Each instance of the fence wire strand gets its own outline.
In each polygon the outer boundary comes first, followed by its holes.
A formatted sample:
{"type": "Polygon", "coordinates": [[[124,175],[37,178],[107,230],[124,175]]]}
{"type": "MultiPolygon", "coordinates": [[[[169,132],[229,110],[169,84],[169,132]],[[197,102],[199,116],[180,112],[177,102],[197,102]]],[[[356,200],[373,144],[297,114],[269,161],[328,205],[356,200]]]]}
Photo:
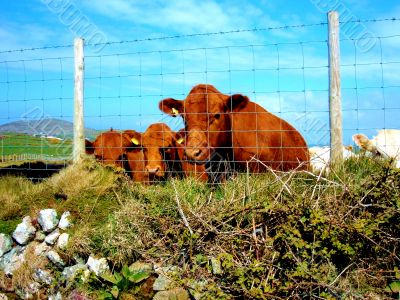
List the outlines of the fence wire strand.
{"type": "MultiPolygon", "coordinates": [[[[273,31],[297,32],[304,29],[321,28],[326,32],[327,22],[258,28],[132,39],[102,43],[86,43],[88,52],[85,56],[85,120],[88,131],[87,136],[92,143],[103,132],[109,132],[112,127],[117,139],[112,146],[102,147],[95,157],[109,164],[106,152],[111,149],[122,151],[126,139],[139,142],[117,158],[113,163],[126,169],[136,181],[147,170],[133,170],[135,164],[154,163],[160,161],[149,159],[146,153],[157,150],[168,165],[166,171],[182,177],[194,172],[195,176],[201,177],[209,166],[193,164],[186,158],[171,157],[168,149],[184,157],[183,145],[145,145],[147,130],[153,123],[166,123],[174,133],[188,134],[185,122],[179,117],[173,118],[158,111],[158,102],[165,98],[185,99],[192,87],[199,83],[212,84],[225,95],[243,94],[269,111],[290,123],[303,134],[309,146],[324,146],[328,144],[329,129],[327,39],[324,35],[308,40],[289,39],[271,43],[271,38],[247,41],[237,44],[223,38],[233,38],[247,33],[262,34],[273,31]],[[153,43],[151,47],[141,46],[148,42],[165,42],[162,46],[153,43]],[[140,139],[131,136],[127,129],[140,133],[140,139]],[[190,46],[185,39],[192,41],[198,39],[200,45],[190,46]],[[97,53],[91,50],[98,46],[104,46],[104,51],[97,53]],[[207,38],[212,42],[201,45],[201,38],[207,38]],[[176,170],[168,170],[180,163],[185,162],[176,170]],[[223,45],[212,44],[219,40],[223,45]]],[[[28,162],[21,169],[29,170],[35,168],[34,162],[40,160],[47,163],[37,167],[39,171],[56,172],[70,161],[72,150],[71,133],[63,133],[53,136],[45,125],[55,119],[71,121],[73,114],[73,56],[66,55],[64,51],[72,51],[73,44],[0,51],[4,58],[0,58],[0,102],[1,162],[6,170],[17,169],[13,162],[28,162]],[[7,123],[23,120],[29,128],[28,134],[13,134],[2,129],[7,123]]],[[[396,40],[400,34],[374,35],[378,42],[367,54],[360,51],[358,44],[372,36],[341,36],[340,41],[343,47],[342,80],[345,144],[352,143],[351,134],[364,133],[371,138],[380,129],[400,129],[400,124],[394,115],[400,111],[400,107],[395,100],[400,84],[392,72],[400,62],[393,56],[386,57],[385,47],[389,47],[388,42],[396,40]]],[[[339,25],[399,22],[399,18],[389,18],[341,21],[339,25]]],[[[165,142],[169,137],[169,130],[157,128],[150,132],[165,142]]],[[[214,172],[218,177],[235,170],[228,170],[223,158],[214,172]]],[[[265,147],[275,148],[255,139],[255,161],[265,147]]],[[[280,146],[284,145],[284,122],[280,121],[280,146]]],[[[210,138],[215,131],[206,130],[207,143],[212,144],[210,138]]],[[[257,131],[262,133],[258,118],[254,115],[257,131]]],[[[241,145],[243,153],[252,148],[247,145],[241,145]]],[[[212,115],[206,115],[207,123],[214,122],[212,115]]],[[[245,162],[233,154],[235,163],[245,162]]],[[[213,97],[213,92],[208,91],[207,97],[213,97]]],[[[280,156],[281,162],[285,160],[282,152],[280,156]]],[[[231,135],[231,144],[236,143],[231,135]]],[[[249,129],[248,135],[255,133],[249,129]]]]}

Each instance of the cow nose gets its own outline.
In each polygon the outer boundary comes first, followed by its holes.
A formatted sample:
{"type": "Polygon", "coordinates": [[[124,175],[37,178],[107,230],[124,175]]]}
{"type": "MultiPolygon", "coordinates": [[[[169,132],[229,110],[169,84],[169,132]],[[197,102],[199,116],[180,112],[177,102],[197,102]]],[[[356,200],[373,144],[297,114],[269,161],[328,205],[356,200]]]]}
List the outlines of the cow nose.
{"type": "Polygon", "coordinates": [[[159,166],[146,166],[145,168],[148,173],[151,174],[155,174],[162,168],[159,166]]]}
{"type": "Polygon", "coordinates": [[[202,154],[202,150],[197,148],[198,149],[188,149],[186,150],[186,154],[187,156],[192,158],[195,159],[201,156],[202,154]]]}

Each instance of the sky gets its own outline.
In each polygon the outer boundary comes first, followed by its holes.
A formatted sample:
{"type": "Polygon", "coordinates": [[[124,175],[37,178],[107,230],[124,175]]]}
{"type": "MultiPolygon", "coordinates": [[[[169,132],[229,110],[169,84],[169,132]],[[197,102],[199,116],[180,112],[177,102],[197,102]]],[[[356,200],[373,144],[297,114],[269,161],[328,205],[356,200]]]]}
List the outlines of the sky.
{"type": "Polygon", "coordinates": [[[268,110],[288,121],[304,135],[309,145],[329,145],[327,12],[331,10],[339,11],[341,23],[340,30],[341,72],[344,144],[352,144],[351,135],[360,131],[371,137],[381,128],[400,128],[400,76],[399,72],[400,28],[400,2],[392,0],[379,1],[367,0],[253,1],[179,0],[175,1],[81,0],[33,0],[29,1],[3,1],[0,15],[0,124],[16,121],[52,117],[72,121],[73,109],[73,43],[75,37],[83,37],[85,41],[85,127],[105,130],[110,128],[144,130],[153,122],[167,122],[175,131],[183,127],[181,120],[164,115],[158,109],[158,102],[164,98],[184,99],[193,86],[200,83],[212,84],[224,94],[242,93],[268,110]]]}

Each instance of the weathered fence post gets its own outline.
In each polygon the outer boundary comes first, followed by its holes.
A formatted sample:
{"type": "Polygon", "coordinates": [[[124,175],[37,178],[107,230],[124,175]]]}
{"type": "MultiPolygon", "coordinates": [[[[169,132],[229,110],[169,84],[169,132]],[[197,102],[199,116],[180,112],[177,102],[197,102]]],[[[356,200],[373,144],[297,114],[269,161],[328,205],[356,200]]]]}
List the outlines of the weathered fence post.
{"type": "Polygon", "coordinates": [[[331,164],[334,164],[343,160],[343,143],[342,120],[341,95],[340,61],[339,29],[339,17],[338,12],[334,11],[328,12],[328,41],[329,63],[329,94],[330,116],[330,150],[331,164]]]}
{"type": "Polygon", "coordinates": [[[84,40],[81,38],[75,38],[74,43],[74,72],[75,76],[74,83],[74,121],[73,119],[74,127],[73,150],[73,159],[74,163],[78,162],[81,159],[82,155],[85,151],[84,121],[83,112],[84,85],[84,53],[83,49],[84,45],[84,40]]]}

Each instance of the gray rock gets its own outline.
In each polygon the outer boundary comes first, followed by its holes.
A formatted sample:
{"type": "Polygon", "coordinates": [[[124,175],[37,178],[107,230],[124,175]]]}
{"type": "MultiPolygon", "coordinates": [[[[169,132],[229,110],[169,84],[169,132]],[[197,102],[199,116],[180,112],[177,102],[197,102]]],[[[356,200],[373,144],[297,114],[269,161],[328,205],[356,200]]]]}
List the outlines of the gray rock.
{"type": "Polygon", "coordinates": [[[87,265],[83,264],[77,264],[72,266],[64,268],[64,269],[62,272],[62,277],[68,281],[72,281],[77,275],[81,273],[83,276],[86,270],[87,272],[88,268],[87,265]]]}
{"type": "Polygon", "coordinates": [[[146,263],[138,261],[136,262],[135,262],[129,266],[129,270],[132,272],[136,273],[142,271],[146,271],[150,273],[153,272],[153,265],[149,263],[146,263]]]}
{"type": "Polygon", "coordinates": [[[97,258],[90,256],[88,259],[87,263],[86,263],[89,268],[89,270],[93,272],[98,276],[110,270],[106,259],[104,258],[97,259],[97,258]]]}
{"type": "Polygon", "coordinates": [[[155,280],[153,284],[153,290],[156,291],[163,291],[167,290],[172,287],[173,282],[171,279],[164,275],[159,275],[155,280]]]}
{"type": "Polygon", "coordinates": [[[57,243],[57,247],[62,250],[66,249],[67,247],[68,242],[69,238],[69,234],[67,233],[62,233],[59,237],[57,243]]]}
{"type": "Polygon", "coordinates": [[[188,293],[185,289],[181,288],[176,288],[171,290],[165,291],[160,291],[155,294],[153,298],[153,300],[189,300],[190,298],[188,293]]]}
{"type": "Polygon", "coordinates": [[[48,285],[49,285],[53,282],[54,278],[51,273],[51,272],[47,270],[38,269],[34,271],[33,278],[33,279],[38,282],[48,285]]]}
{"type": "Polygon", "coordinates": [[[85,260],[81,257],[78,255],[74,254],[73,257],[74,260],[76,264],[85,264],[85,260]]]}
{"type": "Polygon", "coordinates": [[[54,295],[50,295],[48,296],[48,300],[61,300],[63,299],[62,296],[61,292],[58,292],[54,295]]]}
{"type": "Polygon", "coordinates": [[[8,299],[7,295],[6,295],[2,293],[0,293],[0,300],[8,300],[8,299]]]}
{"type": "Polygon", "coordinates": [[[0,233],[0,257],[2,257],[5,253],[9,252],[12,248],[12,244],[13,244],[12,240],[10,236],[6,234],[0,233]]]}
{"type": "Polygon", "coordinates": [[[48,235],[46,236],[45,241],[48,245],[53,245],[55,244],[57,240],[60,235],[59,229],[58,228],[52,232],[48,235]]]}
{"type": "Polygon", "coordinates": [[[71,212],[67,211],[63,213],[60,219],[58,226],[60,229],[65,230],[69,227],[71,226],[70,219],[69,221],[70,213],[71,212]]]}
{"type": "Polygon", "coordinates": [[[35,235],[35,241],[42,242],[45,240],[46,236],[43,231],[37,231],[35,235]]]}
{"type": "Polygon", "coordinates": [[[47,252],[47,257],[52,263],[56,265],[56,266],[61,268],[65,266],[65,262],[64,262],[56,251],[52,250],[51,250],[47,252]]]}
{"type": "Polygon", "coordinates": [[[17,227],[13,233],[12,236],[17,243],[21,245],[25,245],[26,244],[34,237],[36,230],[36,228],[32,225],[32,221],[30,217],[28,216],[27,216],[23,218],[22,223],[18,224],[17,227]]]}
{"type": "Polygon", "coordinates": [[[221,262],[217,259],[214,257],[213,256],[210,260],[212,269],[212,273],[215,275],[218,275],[223,274],[222,268],[221,266],[221,262]]]}
{"type": "Polygon", "coordinates": [[[39,211],[38,222],[41,226],[43,231],[46,233],[53,231],[57,226],[59,221],[57,214],[57,212],[53,209],[44,209],[44,210],[39,211]]]}
{"type": "Polygon", "coordinates": [[[175,266],[157,267],[155,265],[155,272],[159,275],[155,280],[153,286],[153,290],[156,291],[163,291],[168,290],[174,287],[174,283],[171,278],[174,276],[177,276],[179,272],[179,268],[175,266]]]}
{"type": "Polygon", "coordinates": [[[3,256],[0,260],[0,270],[4,270],[2,271],[7,275],[12,275],[14,271],[18,269],[25,261],[25,247],[17,246],[5,254],[3,256]]]}
{"type": "Polygon", "coordinates": [[[37,256],[41,256],[45,257],[47,256],[47,252],[52,248],[49,246],[44,242],[43,242],[39,244],[38,243],[35,247],[34,245],[34,254],[37,256]]]}

